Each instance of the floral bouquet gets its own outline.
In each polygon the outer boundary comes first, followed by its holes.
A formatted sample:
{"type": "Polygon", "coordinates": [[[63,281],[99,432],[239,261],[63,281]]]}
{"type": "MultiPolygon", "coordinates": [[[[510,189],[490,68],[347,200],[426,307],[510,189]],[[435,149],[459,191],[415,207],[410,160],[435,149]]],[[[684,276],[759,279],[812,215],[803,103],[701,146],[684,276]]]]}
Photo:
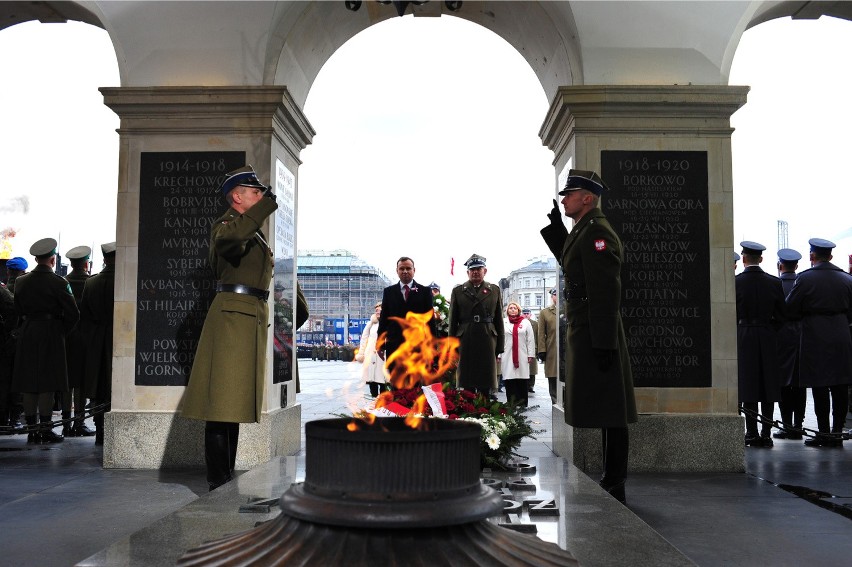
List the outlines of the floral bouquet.
{"type": "Polygon", "coordinates": [[[447,336],[449,333],[449,301],[444,296],[439,293],[433,297],[433,309],[434,313],[433,318],[435,322],[436,330],[439,336],[447,336]]]}
{"type": "Polygon", "coordinates": [[[354,417],[363,417],[367,413],[380,416],[407,415],[413,412],[419,416],[476,422],[481,428],[480,446],[481,466],[505,470],[512,456],[520,456],[515,453],[524,437],[535,438],[536,433],[527,415],[529,409],[492,400],[484,395],[456,388],[450,382],[422,387],[403,388],[383,393],[377,401],[377,410],[364,410],[354,417]]]}

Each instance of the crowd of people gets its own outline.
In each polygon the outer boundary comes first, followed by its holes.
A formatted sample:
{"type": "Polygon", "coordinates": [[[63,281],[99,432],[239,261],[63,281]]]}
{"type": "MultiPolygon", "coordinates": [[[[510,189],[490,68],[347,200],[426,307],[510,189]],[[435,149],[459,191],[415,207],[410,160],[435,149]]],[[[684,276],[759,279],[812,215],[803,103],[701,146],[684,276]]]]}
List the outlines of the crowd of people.
{"type": "Polygon", "coordinates": [[[778,251],[777,267],[779,278],[760,269],[765,245],[751,241],[741,242],[742,255],[734,255],[734,266],[741,259],[745,269],[735,277],[737,325],[739,400],[746,418],[745,446],[750,447],[773,447],[773,438],[801,439],[806,435],[803,426],[808,388],[811,392],[818,432],[804,441],[805,445],[816,447],[842,447],[846,418],[850,402],[849,389],[852,382],[852,335],[849,330],[852,319],[852,276],[831,263],[835,243],[821,238],[811,238],[809,254],[810,268],[797,273],[801,252],[787,248],[778,251]],[[780,406],[782,429],[773,433],[775,402],[780,406]]]}
{"type": "Polygon", "coordinates": [[[91,249],[87,246],[77,246],[66,252],[72,270],[64,277],[56,273],[57,241],[51,238],[44,238],[33,244],[29,251],[35,264],[30,272],[28,259],[17,257],[7,260],[5,281],[0,281],[0,433],[11,434],[26,433],[28,444],[60,443],[67,437],[95,437],[95,443],[101,445],[104,439],[103,414],[109,408],[111,383],[115,242],[103,244],[101,248],[104,260],[103,271],[91,276],[91,249]],[[92,414],[95,430],[90,429],[84,421],[92,414]],[[61,420],[53,420],[54,410],[61,413],[61,420]],[[53,430],[61,426],[61,434],[53,430]]]}

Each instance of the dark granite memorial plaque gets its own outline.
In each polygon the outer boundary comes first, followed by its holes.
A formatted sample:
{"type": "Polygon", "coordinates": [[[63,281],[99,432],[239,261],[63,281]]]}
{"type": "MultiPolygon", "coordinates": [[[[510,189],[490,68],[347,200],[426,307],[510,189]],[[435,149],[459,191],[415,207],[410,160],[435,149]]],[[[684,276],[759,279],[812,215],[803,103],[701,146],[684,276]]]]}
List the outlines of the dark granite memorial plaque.
{"type": "MultiPolygon", "coordinates": [[[[295,176],[281,161],[276,159],[276,177],[274,185],[278,206],[275,216],[274,259],[274,306],[273,329],[273,383],[289,382],[293,377],[294,355],[293,347],[295,316],[295,226],[295,176]]],[[[282,395],[282,408],[287,406],[282,395]]]]}
{"type": "Polygon", "coordinates": [[[601,151],[601,176],[612,190],[602,198],[602,208],[624,244],[622,316],[626,332],[635,387],[711,387],[709,230],[707,153],[692,151],[601,151]]]}
{"type": "Polygon", "coordinates": [[[190,152],[160,153],[142,152],[141,156],[140,177],[135,385],[144,386],[186,386],[201,329],[214,293],[215,279],[207,263],[211,225],[228,207],[216,190],[227,172],[245,165],[245,152],[190,152]]]}

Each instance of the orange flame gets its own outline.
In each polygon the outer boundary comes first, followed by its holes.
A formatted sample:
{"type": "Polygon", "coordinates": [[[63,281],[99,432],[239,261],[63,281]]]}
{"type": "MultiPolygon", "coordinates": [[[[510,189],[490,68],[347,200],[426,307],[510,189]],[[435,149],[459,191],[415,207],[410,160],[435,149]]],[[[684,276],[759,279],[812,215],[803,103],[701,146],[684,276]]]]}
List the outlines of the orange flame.
{"type": "MultiPolygon", "coordinates": [[[[408,312],[405,318],[391,317],[401,325],[404,342],[388,358],[385,365],[385,370],[389,375],[388,379],[395,389],[410,388],[420,385],[428,385],[438,380],[457,364],[458,358],[459,340],[455,337],[435,338],[432,334],[428,323],[433,316],[433,310],[423,314],[408,312]]],[[[422,415],[428,405],[426,397],[422,393],[414,403],[405,420],[406,425],[413,428],[421,427],[422,415]]],[[[393,402],[393,395],[389,392],[384,392],[376,398],[375,407],[379,408],[387,406],[393,402]]],[[[387,335],[383,334],[379,337],[377,348],[381,348],[387,335]]],[[[368,414],[371,422],[376,419],[372,414],[368,414]]]]}

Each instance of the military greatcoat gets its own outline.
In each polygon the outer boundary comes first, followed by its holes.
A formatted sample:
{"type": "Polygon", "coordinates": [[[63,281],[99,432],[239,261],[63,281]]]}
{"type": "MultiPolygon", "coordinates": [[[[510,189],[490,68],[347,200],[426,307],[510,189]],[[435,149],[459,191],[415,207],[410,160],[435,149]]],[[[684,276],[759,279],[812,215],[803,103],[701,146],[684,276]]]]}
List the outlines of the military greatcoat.
{"type": "Polygon", "coordinates": [[[593,428],[623,427],[637,421],[632,375],[624,330],[620,314],[621,296],[620,275],[623,251],[621,242],[601,210],[597,207],[584,215],[567,235],[563,225],[557,228],[551,225],[542,229],[541,233],[548,246],[558,260],[564,273],[567,288],[566,379],[564,402],[566,423],[576,427],[593,428]],[[593,349],[616,351],[616,359],[607,371],[600,370],[593,349]]]}
{"type": "Polygon", "coordinates": [[[109,264],[104,267],[102,271],[86,280],[80,305],[81,311],[81,331],[86,341],[85,364],[85,373],[82,386],[85,397],[95,399],[102,402],[110,400],[112,377],[112,357],[113,349],[115,265],[109,264]]]}
{"type": "Polygon", "coordinates": [[[852,341],[849,324],[852,319],[852,276],[828,262],[822,262],[809,269],[799,273],[793,288],[786,299],[788,317],[794,320],[801,320],[801,334],[799,356],[799,386],[812,388],[852,383],[852,341]]]}
{"type": "Polygon", "coordinates": [[[450,336],[458,337],[460,342],[459,354],[460,358],[457,374],[458,387],[486,391],[491,388],[496,388],[496,355],[503,352],[504,344],[503,308],[499,287],[484,281],[477,289],[469,281],[454,288],[450,299],[449,332],[450,336]]]}
{"type": "MultiPolygon", "coordinates": [[[[78,324],[66,338],[66,354],[68,370],[69,387],[74,388],[82,387],[85,373],[85,362],[86,340],[78,324]]],[[[90,276],[83,268],[76,268],[65,276],[71,288],[78,309],[80,308],[85,284],[90,276]]]]}
{"type": "Polygon", "coordinates": [[[41,393],[68,389],[67,368],[65,350],[65,338],[78,321],[79,313],[68,282],[45,265],[37,265],[32,271],[17,278],[14,299],[15,309],[21,323],[18,335],[12,386],[12,391],[26,393],[41,393]]]}
{"type": "Polygon", "coordinates": [[[558,321],[555,304],[541,310],[538,321],[537,349],[539,353],[545,353],[544,372],[546,377],[556,377],[558,373],[558,321]]]}
{"type": "Polygon", "coordinates": [[[738,359],[738,394],[740,403],[771,402],[780,400],[782,383],[778,353],[777,330],[784,320],[785,303],[781,280],[765,272],[757,266],[748,266],[735,278],[736,308],[738,322],[737,333],[738,359]]]}
{"type": "MultiPolygon", "coordinates": [[[[211,304],[202,331],[182,406],[182,416],[193,419],[237,423],[250,423],[260,421],[264,393],[268,329],[268,308],[267,301],[250,295],[219,291],[211,304]]],[[[264,197],[242,215],[232,208],[214,222],[211,235],[209,261],[217,280],[224,284],[239,284],[263,290],[269,289],[273,268],[272,253],[260,228],[263,223],[277,208],[277,202],[264,197]]]]}

